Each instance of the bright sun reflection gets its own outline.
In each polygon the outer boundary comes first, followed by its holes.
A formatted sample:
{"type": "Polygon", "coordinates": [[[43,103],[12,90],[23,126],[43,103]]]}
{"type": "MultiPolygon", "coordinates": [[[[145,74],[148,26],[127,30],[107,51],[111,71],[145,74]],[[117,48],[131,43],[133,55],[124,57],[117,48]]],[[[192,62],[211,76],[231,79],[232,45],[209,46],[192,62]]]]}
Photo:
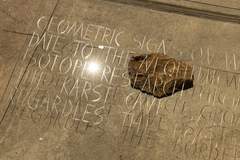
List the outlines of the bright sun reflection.
{"type": "Polygon", "coordinates": [[[89,62],[87,65],[87,70],[88,72],[93,74],[98,72],[100,69],[100,65],[96,62],[89,62]]]}

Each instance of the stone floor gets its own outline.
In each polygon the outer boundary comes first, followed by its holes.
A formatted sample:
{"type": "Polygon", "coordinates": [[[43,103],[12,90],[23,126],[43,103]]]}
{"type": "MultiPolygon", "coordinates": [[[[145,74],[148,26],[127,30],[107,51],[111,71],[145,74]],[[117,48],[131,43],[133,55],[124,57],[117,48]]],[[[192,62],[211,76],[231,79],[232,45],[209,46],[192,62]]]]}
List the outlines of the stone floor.
{"type": "MultiPolygon", "coordinates": [[[[0,108],[0,160],[146,160],[240,160],[240,102],[240,80],[239,51],[240,31],[239,24],[197,17],[174,13],[164,12],[148,6],[129,5],[112,1],[94,0],[0,0],[0,93],[1,97],[0,108]],[[194,66],[194,87],[161,99],[142,93],[129,85],[128,72],[128,60],[132,55],[145,54],[150,53],[166,54],[177,59],[189,62],[194,66]]],[[[240,3],[236,1],[215,1],[205,0],[204,2],[238,8],[240,3]]],[[[238,11],[234,9],[234,20],[238,21],[238,11]]]]}

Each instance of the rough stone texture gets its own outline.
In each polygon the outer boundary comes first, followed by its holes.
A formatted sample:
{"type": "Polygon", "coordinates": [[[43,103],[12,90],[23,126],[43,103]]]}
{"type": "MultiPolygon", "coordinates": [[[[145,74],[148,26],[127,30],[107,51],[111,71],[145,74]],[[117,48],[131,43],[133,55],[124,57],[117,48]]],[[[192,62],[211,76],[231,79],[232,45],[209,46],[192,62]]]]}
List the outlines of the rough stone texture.
{"type": "Polygon", "coordinates": [[[179,61],[166,55],[158,53],[152,54],[134,56],[130,59],[128,67],[129,75],[131,82],[131,86],[149,94],[155,96],[159,98],[169,96],[174,94],[175,92],[191,88],[193,87],[193,67],[189,64],[182,61],[179,61]]]}

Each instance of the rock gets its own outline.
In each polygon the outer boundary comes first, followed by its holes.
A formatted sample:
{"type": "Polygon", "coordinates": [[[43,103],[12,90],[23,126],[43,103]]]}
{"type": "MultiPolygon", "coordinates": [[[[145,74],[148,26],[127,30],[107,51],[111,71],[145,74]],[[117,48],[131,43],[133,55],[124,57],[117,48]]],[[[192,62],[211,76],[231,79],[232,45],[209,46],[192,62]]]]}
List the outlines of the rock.
{"type": "Polygon", "coordinates": [[[161,54],[157,53],[153,53],[151,54],[147,54],[135,56],[131,57],[128,65],[128,69],[129,77],[131,82],[131,86],[136,89],[138,89],[145,93],[147,93],[159,98],[169,96],[179,91],[191,88],[193,87],[193,82],[194,78],[193,73],[193,69],[192,65],[179,60],[177,60],[166,55],[161,54]]]}

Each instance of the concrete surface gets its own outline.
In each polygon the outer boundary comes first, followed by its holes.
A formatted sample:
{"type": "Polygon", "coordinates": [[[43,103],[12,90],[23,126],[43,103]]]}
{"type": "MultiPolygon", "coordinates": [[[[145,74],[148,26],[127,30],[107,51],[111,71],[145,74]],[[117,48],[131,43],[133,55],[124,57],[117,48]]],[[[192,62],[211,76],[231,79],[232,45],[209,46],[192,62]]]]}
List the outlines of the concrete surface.
{"type": "Polygon", "coordinates": [[[20,1],[12,0],[0,1],[0,5],[0,92],[2,96],[0,110],[0,160],[152,160],[240,160],[240,142],[239,129],[240,125],[239,94],[240,71],[239,64],[239,53],[240,29],[238,24],[209,20],[162,12],[136,6],[131,6],[98,0],[53,0],[49,1],[25,0],[20,1]],[[194,88],[162,99],[158,99],[139,92],[129,86],[127,74],[127,61],[131,54],[151,53],[150,52],[166,53],[170,56],[193,63],[195,72],[194,88]],[[42,41],[37,45],[37,39],[42,41]]]}

